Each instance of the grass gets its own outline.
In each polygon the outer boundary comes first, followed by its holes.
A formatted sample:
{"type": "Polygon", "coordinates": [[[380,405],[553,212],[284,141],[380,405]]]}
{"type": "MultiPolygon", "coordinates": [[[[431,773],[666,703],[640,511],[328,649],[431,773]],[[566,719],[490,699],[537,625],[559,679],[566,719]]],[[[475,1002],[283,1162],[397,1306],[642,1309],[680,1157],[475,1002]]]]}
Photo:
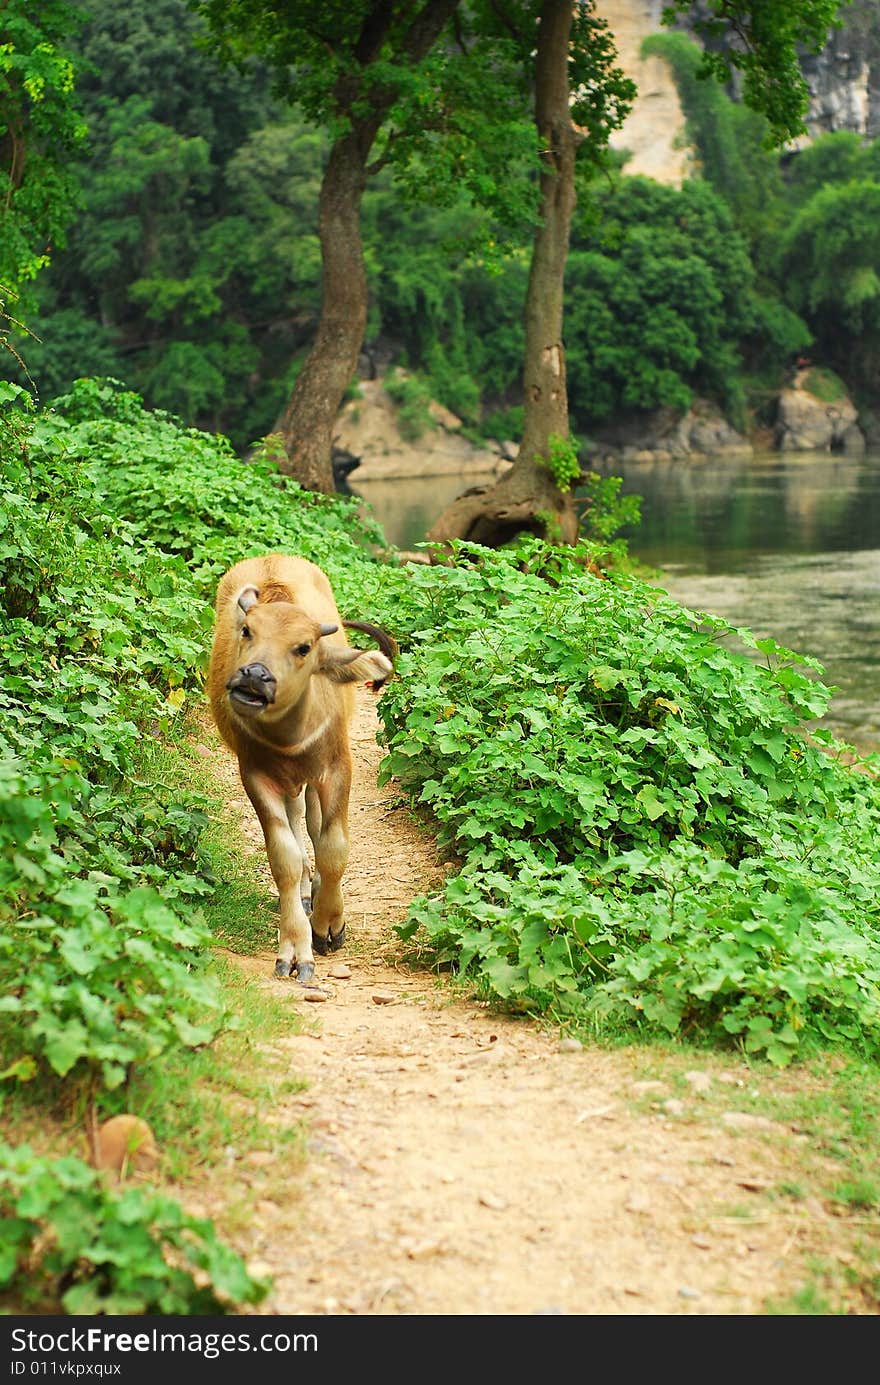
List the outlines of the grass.
{"type": "Polygon", "coordinates": [[[218,803],[218,811],[206,835],[218,882],[218,890],[208,912],[212,932],[220,944],[239,955],[252,955],[267,947],[274,946],[277,926],[277,897],[266,885],[260,869],[262,858],[242,849],[240,827],[223,816],[223,807],[218,803]]]}
{"type": "Polygon", "coordinates": [[[785,1300],[773,1301],[767,1305],[767,1316],[783,1315],[788,1316],[817,1316],[840,1315],[845,1311],[841,1308],[833,1309],[829,1301],[822,1293],[816,1281],[827,1277],[826,1268],[820,1265],[814,1265],[810,1271],[814,1277],[805,1287],[796,1294],[785,1300]]]}
{"type": "MultiPolygon", "coordinates": [[[[699,1112],[710,1117],[731,1106],[774,1121],[780,1133],[760,1131],[762,1141],[771,1144],[786,1140],[786,1176],[758,1197],[787,1198],[794,1204],[818,1203],[837,1224],[842,1244],[848,1242],[839,1262],[808,1260],[809,1281],[801,1291],[784,1302],[767,1304],[767,1314],[876,1314],[880,1309],[880,1102],[876,1065],[837,1053],[822,1053],[782,1073],[761,1063],[750,1063],[743,1085],[721,1087],[715,1084],[699,1098],[699,1112]]],[[[670,1050],[676,1068],[699,1066],[715,1072],[724,1061],[706,1064],[691,1055],[685,1058],[670,1050]]],[[[731,1215],[752,1215],[757,1204],[731,1210],[731,1215]]],[[[659,1076],[662,1069],[652,1066],[652,1076],[659,1076]]]]}
{"type": "Polygon", "coordinates": [[[225,998],[237,1016],[237,1026],[224,1034],[212,1047],[194,1055],[179,1053],[140,1070],[130,1087],[128,1102],[151,1124],[161,1147],[166,1151],[165,1163],[169,1176],[185,1181],[189,1168],[210,1167],[223,1161],[225,1151],[233,1146],[239,1154],[260,1148],[268,1141],[285,1144],[285,1159],[295,1157],[301,1144],[301,1131],[265,1123],[281,1098],[305,1089],[305,1081],[290,1075],[286,1059],[271,1052],[272,1040],[304,1031],[292,1006],[280,1006],[230,963],[219,957],[215,964],[222,977],[225,998]]]}

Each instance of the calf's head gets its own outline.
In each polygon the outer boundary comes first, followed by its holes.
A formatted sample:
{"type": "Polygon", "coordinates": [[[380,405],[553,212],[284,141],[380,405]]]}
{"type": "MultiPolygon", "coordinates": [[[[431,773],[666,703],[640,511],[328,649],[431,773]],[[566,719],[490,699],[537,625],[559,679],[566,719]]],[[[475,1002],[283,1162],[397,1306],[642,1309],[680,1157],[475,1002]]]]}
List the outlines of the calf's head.
{"type": "Polygon", "coordinates": [[[238,595],[234,617],[235,625],[230,656],[232,670],[225,684],[230,706],[239,717],[278,720],[301,700],[313,676],[322,676],[335,682],[384,681],[393,669],[388,657],[376,650],[361,650],[330,642],[326,637],[338,631],[338,624],[320,622],[298,607],[286,601],[260,602],[256,587],[247,587],[238,595]]]}

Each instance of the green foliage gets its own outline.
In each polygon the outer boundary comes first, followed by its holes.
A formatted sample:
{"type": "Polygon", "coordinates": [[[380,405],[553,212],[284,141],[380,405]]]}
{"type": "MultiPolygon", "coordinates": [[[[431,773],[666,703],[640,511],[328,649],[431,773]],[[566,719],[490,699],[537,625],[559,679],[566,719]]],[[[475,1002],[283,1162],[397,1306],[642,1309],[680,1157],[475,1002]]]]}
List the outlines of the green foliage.
{"type": "Polygon", "coordinates": [[[879,152],[873,145],[866,149],[860,177],[844,180],[853,167],[852,148],[845,142],[828,142],[820,152],[822,170],[835,160],[841,179],[824,183],[808,196],[803,195],[814,179],[810,168],[793,191],[794,208],[778,244],[775,271],[789,306],[806,320],[815,338],[814,355],[844,379],[855,396],[871,401],[876,393],[876,371],[880,355],[880,289],[877,217],[880,206],[880,182],[871,169],[879,152]]]}
{"type": "MultiPolygon", "coordinates": [[[[530,114],[530,66],[537,8],[530,0],[509,8],[502,21],[490,6],[460,6],[455,42],[441,42],[417,65],[405,58],[410,22],[404,13],[361,4],[340,12],[328,47],[322,6],[188,6],[184,0],[135,0],[122,11],[108,0],[83,0],[85,20],[77,45],[81,97],[90,128],[89,160],[78,175],[83,210],[71,232],[69,248],[29,300],[25,321],[37,335],[22,353],[43,399],[52,399],[84,374],[121,376],[149,402],[203,428],[224,433],[239,452],[270,431],[287,398],[317,322],[322,281],[317,215],[321,176],[332,140],[372,103],[388,118],[379,133],[364,208],[366,255],[372,301],[369,335],[401,365],[424,376],[433,395],[474,426],[487,404],[509,406],[521,383],[524,268],[521,259],[497,278],[503,255],[526,246],[535,226],[537,200],[537,136],[530,114]],[[359,41],[367,12],[385,32],[383,42],[359,41]],[[216,52],[235,61],[227,67],[208,49],[205,13],[213,20],[216,52]],[[325,129],[311,131],[302,121],[324,117],[325,129]],[[281,85],[281,103],[269,90],[273,71],[281,85]]],[[[580,160],[594,167],[633,92],[617,70],[607,29],[588,6],[578,6],[573,54],[579,118],[589,131],[580,160]]]]}
{"type": "Polygon", "coordinates": [[[201,635],[199,665],[205,661],[204,633],[213,620],[210,605],[219,575],[240,558],[269,550],[298,552],[315,559],[330,573],[343,572],[350,558],[364,554],[371,544],[384,547],[384,538],[376,526],[358,519],[358,500],[303,491],[291,478],[281,476],[266,450],[254,454],[244,466],[226,441],[185,427],[166,414],[143,411],[138,395],[115,388],[113,382],[80,381],[54,404],[57,411],[75,423],[65,435],[88,462],[88,479],[112,514],[146,539],[153,552],[163,552],[174,588],[184,575],[189,595],[196,604],[201,635]]]}
{"type": "Polygon", "coordinates": [[[594,543],[607,543],[620,558],[626,558],[626,545],[618,540],[617,545],[610,543],[620,531],[637,526],[641,517],[641,498],[637,495],[620,495],[623,477],[603,476],[590,471],[581,475],[578,487],[578,500],[581,513],[581,535],[594,543]]]}
{"type": "Polygon", "coordinates": [[[739,256],[744,248],[751,262],[744,285],[741,317],[732,333],[722,326],[721,335],[729,336],[737,358],[726,367],[727,390],[720,389],[717,382],[708,386],[706,393],[724,403],[737,426],[745,425],[742,400],[747,386],[753,403],[778,390],[788,367],[814,340],[809,325],[787,304],[787,282],[777,272],[779,239],[790,216],[788,209],[790,198],[777,150],[772,149],[767,119],[758,111],[732,99],[705,68],[703,50],[682,33],[652,34],[642,47],[645,54],[657,54],[671,65],[686,121],[687,138],[696,155],[695,175],[706,181],[727,207],[738,244],[734,254],[739,256]]]}
{"type": "MultiPolygon", "coordinates": [[[[202,972],[209,938],[193,907],[210,889],[208,866],[198,844],[206,819],[196,794],[142,780],[141,727],[148,723],[168,729],[203,667],[209,618],[185,571],[100,507],[70,426],[54,415],[28,415],[17,387],[7,385],[0,425],[0,463],[5,491],[0,512],[0,708],[4,725],[4,750],[0,765],[0,913],[2,917],[0,1035],[6,1055],[44,1065],[50,1072],[112,1087],[123,1081],[131,1064],[173,1046],[206,1044],[225,1020],[216,989],[202,972]]],[[[131,412],[132,398],[121,395],[119,413],[131,412]]]]}
{"type": "MultiPolygon", "coordinates": [[[[277,90],[312,123],[326,126],[335,139],[355,125],[376,140],[378,166],[389,164],[407,195],[431,204],[470,203],[490,210],[504,236],[516,220],[534,225],[536,206],[537,136],[528,112],[539,7],[537,0],[515,0],[501,12],[486,4],[421,5],[416,23],[409,9],[365,2],[329,8],[312,0],[283,3],[272,0],[193,0],[192,6],[207,18],[215,48],[227,61],[240,62],[245,55],[258,54],[275,74],[277,90]],[[437,28],[440,40],[425,49],[420,35],[437,28]]],[[[631,105],[635,88],[616,65],[617,53],[606,23],[589,3],[576,6],[571,41],[571,88],[574,94],[573,118],[584,128],[582,159],[602,164],[610,133],[620,126],[631,105]]]]}
{"type": "Polygon", "coordinates": [[[8,292],[32,278],[50,262],[49,246],[63,244],[65,231],[76,206],[75,180],[70,165],[79,152],[86,130],[77,110],[74,95],[74,67],[68,47],[78,20],[77,12],[63,0],[45,0],[38,9],[23,0],[6,0],[0,20],[0,203],[4,208],[0,224],[0,285],[8,292]]]}
{"type": "Polygon", "coordinates": [[[876,333],[880,284],[875,267],[878,262],[878,236],[877,215],[880,204],[880,182],[859,180],[842,184],[823,186],[796,214],[782,239],[781,268],[790,280],[789,300],[796,309],[834,316],[841,325],[856,334],[876,333]]]}
{"type": "Polygon", "coordinates": [[[563,493],[570,491],[574,482],[580,477],[581,469],[577,441],[572,438],[566,438],[552,433],[548,438],[549,448],[547,459],[537,456],[535,461],[551,472],[558,490],[563,493]]]}
{"type": "MultiPolygon", "coordinates": [[[[304,157],[315,167],[315,149],[302,156],[297,142],[280,162],[267,77],[252,69],[228,76],[194,41],[203,26],[180,0],[118,7],[107,0],[85,0],[83,24],[72,42],[80,73],[77,92],[89,126],[88,159],[75,173],[83,211],[70,230],[67,247],[28,297],[24,319],[39,339],[19,348],[44,399],[49,399],[86,373],[125,375],[157,405],[219,428],[235,422],[236,439],[243,446],[266,427],[266,392],[257,390],[257,375],[285,372],[305,335],[293,325],[314,292],[318,275],[305,284],[287,271],[310,257],[306,244],[296,256],[279,244],[275,203],[285,204],[295,168],[302,186],[289,211],[304,233],[315,220],[316,185],[307,178],[304,157]],[[255,392],[260,394],[262,410],[251,415],[255,392]],[[263,198],[253,192],[260,179],[268,188],[263,198]]],[[[276,386],[275,403],[280,406],[285,393],[283,380],[276,386]]]]}
{"type": "Polygon", "coordinates": [[[416,441],[434,424],[430,410],[431,394],[429,387],[420,379],[393,369],[385,376],[384,387],[397,407],[397,419],[402,436],[412,442],[416,441]]]}
{"type": "Polygon", "coordinates": [[[599,214],[574,231],[566,276],[566,331],[570,406],[574,425],[580,432],[616,414],[668,406],[686,411],[695,393],[720,401],[734,417],[740,408],[738,339],[752,326],[753,272],[744,240],[733,228],[727,208],[705,183],[688,182],[679,190],[633,176],[596,193],[599,214]]]}
{"type": "Polygon", "coordinates": [[[815,397],[826,403],[833,404],[846,396],[846,387],[843,381],[833,372],[825,368],[812,368],[807,374],[803,382],[803,388],[815,397]]]}
{"type": "MultiPolygon", "coordinates": [[[[37,781],[25,777],[6,761],[0,761],[0,829],[5,843],[16,847],[1,876],[0,911],[5,919],[0,951],[2,1029],[6,1053],[44,1063],[57,1077],[80,1076],[112,1089],[124,1082],[133,1064],[155,1057],[170,1048],[204,1046],[216,1036],[220,1009],[218,988],[196,963],[211,941],[205,927],[182,919],[153,887],[139,887],[122,892],[94,879],[78,879],[57,860],[53,808],[37,781]],[[21,794],[29,794],[26,811],[21,808],[21,794]]],[[[69,851],[74,833],[62,840],[69,851]]],[[[69,799],[61,806],[70,813],[72,806],[69,799]]]]}
{"type": "Polygon", "coordinates": [[[864,178],[876,180],[878,153],[878,147],[875,141],[866,142],[860,135],[850,131],[840,131],[818,137],[799,151],[786,170],[785,195],[787,206],[796,209],[804,205],[825,186],[846,184],[864,178]]]}
{"type": "Polygon", "coordinates": [[[240,1257],[218,1240],[210,1222],[187,1214],[175,1200],[138,1187],[111,1191],[96,1172],[77,1158],[41,1158],[25,1146],[16,1149],[0,1144],[0,1286],[31,1312],[60,1312],[76,1315],[115,1314],[225,1314],[241,1303],[256,1304],[265,1296],[268,1285],[252,1277],[240,1257]]]}
{"type": "MultiPolygon", "coordinates": [[[[218,49],[241,60],[224,67],[205,46],[206,22],[181,0],[134,0],[123,12],[106,0],[85,0],[85,22],[77,42],[79,97],[90,127],[90,160],[78,173],[83,205],[68,244],[29,296],[24,319],[40,339],[17,342],[43,398],[51,399],[82,375],[122,377],[152,405],[230,439],[239,454],[271,428],[287,398],[316,323],[322,289],[317,207],[323,165],[342,124],[333,114],[325,130],[311,130],[269,91],[276,51],[302,23],[295,64],[281,74],[285,101],[295,99],[309,119],[339,98],[332,84],[369,6],[347,11],[330,56],[315,6],[288,6],[276,31],[273,5],[259,5],[248,32],[238,31],[236,7],[214,6],[218,49]]],[[[686,408],[696,392],[718,402],[736,424],[744,422],[743,366],[770,388],[812,335],[790,302],[786,307],[767,279],[784,216],[778,159],[763,147],[763,120],[696,76],[700,51],[679,33],[652,39],[673,62],[705,179],[728,204],[730,217],[696,205],[692,190],[663,189],[673,200],[615,196],[589,183],[633,93],[615,67],[607,31],[588,6],[578,6],[572,70],[580,103],[574,116],[591,133],[579,156],[583,225],[575,231],[568,273],[565,329],[573,427],[585,433],[619,409],[686,408]],[[625,235],[602,236],[590,208],[613,221],[631,219],[625,235]],[[743,237],[748,239],[761,282],[758,291],[743,237]]],[[[483,6],[460,7],[458,45],[435,47],[416,72],[397,64],[387,127],[379,135],[362,213],[370,298],[368,349],[418,375],[429,392],[484,436],[498,434],[501,417],[521,407],[524,296],[535,205],[535,135],[522,74],[533,37],[535,6],[525,2],[506,11],[506,28],[483,6]]],[[[364,100],[372,99],[389,75],[386,50],[357,72],[364,100]]]]}
{"type": "Polygon", "coordinates": [[[704,73],[704,51],[683,33],[665,33],[650,36],[643,44],[644,54],[658,55],[670,64],[685,117],[687,138],[696,151],[700,174],[727,204],[738,230],[754,245],[775,234],[782,186],[778,152],[768,147],[768,125],[763,116],[746,105],[734,102],[718,83],[704,73]]]}
{"type": "Polygon", "coordinates": [[[805,320],[787,306],[776,293],[755,293],[752,305],[752,319],[741,341],[744,360],[752,371],[759,373],[763,389],[772,396],[774,405],[786,372],[802,353],[813,345],[814,337],[805,320]]]}
{"type": "Polygon", "coordinates": [[[780,143],[804,131],[803,117],[808,105],[809,91],[800,66],[800,51],[818,52],[824,47],[831,29],[839,26],[840,0],[708,0],[696,10],[692,0],[669,0],[664,10],[664,23],[673,23],[679,14],[686,13],[707,46],[701,68],[703,76],[712,76],[723,84],[736,72],[742,74],[743,97],[750,107],[765,116],[775,141],[780,143]]]}
{"type": "Polygon", "coordinates": [[[721,643],[730,626],[684,611],[629,575],[595,579],[582,564],[589,552],[557,550],[551,578],[532,572],[538,547],[533,541],[496,553],[462,544],[454,566],[413,570],[396,600],[398,623],[412,621],[411,646],[380,704],[389,751],[384,770],[434,814],[446,848],[462,862],[441,896],[415,902],[403,935],[421,934],[436,952],[479,979],[486,991],[512,1004],[557,1012],[604,1029],[633,1023],[646,1032],[698,1033],[782,1064],[816,1041],[848,1044],[876,1056],[880,1037],[880,944],[875,855],[870,848],[880,813],[876,779],[838,764],[833,741],[803,733],[829,700],[814,662],[738,631],[766,666],[727,652],[721,643]]]}

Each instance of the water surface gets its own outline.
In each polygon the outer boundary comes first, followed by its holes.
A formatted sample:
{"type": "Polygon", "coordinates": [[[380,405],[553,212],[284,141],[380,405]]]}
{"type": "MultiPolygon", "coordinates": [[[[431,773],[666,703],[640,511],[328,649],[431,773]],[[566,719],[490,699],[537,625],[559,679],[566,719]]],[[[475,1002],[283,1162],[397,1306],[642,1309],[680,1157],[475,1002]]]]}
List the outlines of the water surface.
{"type": "MultiPolygon", "coordinates": [[[[711,612],[823,663],[825,682],[837,688],[826,723],[838,734],[863,748],[880,749],[880,454],[857,458],[837,455],[772,453],[749,459],[615,464],[603,470],[623,477],[623,492],[642,496],[642,523],[626,533],[632,555],[658,570],[657,584],[690,609],[711,612]]],[[[351,488],[368,500],[391,542],[402,548],[413,548],[445,506],[478,478],[454,477],[357,483],[350,477],[351,488]]]]}

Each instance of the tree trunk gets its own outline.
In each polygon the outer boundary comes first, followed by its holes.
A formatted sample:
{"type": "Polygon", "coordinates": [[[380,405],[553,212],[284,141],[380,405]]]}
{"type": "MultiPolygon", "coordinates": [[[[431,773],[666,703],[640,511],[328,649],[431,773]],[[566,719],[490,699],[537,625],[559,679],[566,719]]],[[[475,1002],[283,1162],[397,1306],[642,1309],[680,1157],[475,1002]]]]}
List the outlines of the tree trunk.
{"type": "Polygon", "coordinates": [[[549,458],[551,436],[569,439],[565,354],[562,338],[564,276],[575,200],[574,169],[579,135],[571,119],[569,104],[568,56],[574,0],[544,0],[540,16],[535,74],[535,119],[541,143],[541,218],[534,239],[525,307],[524,398],[524,429],[517,458],[509,472],[493,485],[472,488],[450,505],[430,529],[427,540],[440,543],[456,537],[495,547],[521,532],[532,532],[556,542],[575,543],[579,525],[571,492],[561,492],[545,462],[549,458]]]}
{"type": "Polygon", "coordinates": [[[331,494],[335,488],[332,466],[332,432],[343,396],[355,373],[367,322],[367,285],[361,233],[361,204],[367,176],[366,161],[379,124],[362,122],[334,142],[323,179],[319,205],[319,229],[323,272],[321,313],[315,341],[275,430],[283,438],[284,452],[279,468],[297,479],[307,489],[331,494]]]}
{"type": "MultiPolygon", "coordinates": [[[[341,85],[338,112],[351,120],[349,130],[334,142],[323,178],[319,204],[319,231],[322,259],[322,305],[315,342],[274,431],[284,441],[280,470],[295,477],[307,489],[331,494],[335,489],[332,462],[332,433],[344,394],[355,373],[367,322],[367,286],[361,230],[361,204],[369,171],[368,162],[374,141],[395,99],[395,89],[377,84],[368,95],[368,113],[354,116],[351,112],[364,97],[359,82],[350,74],[341,85]]],[[[401,66],[415,65],[426,57],[460,0],[427,0],[416,13],[395,55],[401,66]]],[[[378,0],[368,8],[357,54],[363,69],[379,58],[394,12],[384,0],[378,0]]]]}

